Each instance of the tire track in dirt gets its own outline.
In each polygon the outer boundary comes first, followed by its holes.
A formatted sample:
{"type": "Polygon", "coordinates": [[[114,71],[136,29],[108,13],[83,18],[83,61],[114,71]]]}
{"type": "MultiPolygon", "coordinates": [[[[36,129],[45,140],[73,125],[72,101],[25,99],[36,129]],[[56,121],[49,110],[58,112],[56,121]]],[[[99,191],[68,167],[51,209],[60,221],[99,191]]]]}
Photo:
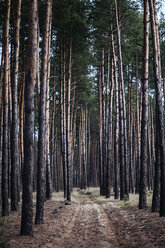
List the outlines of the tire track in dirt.
{"type": "Polygon", "coordinates": [[[63,248],[76,248],[81,247],[86,248],[90,247],[91,248],[101,248],[99,247],[106,248],[110,248],[119,247],[115,233],[111,224],[110,223],[108,216],[101,205],[96,203],[89,197],[85,201],[81,202],[79,211],[75,218],[74,219],[71,225],[71,228],[69,225],[68,228],[73,231],[68,232],[69,235],[65,235],[64,237],[64,241],[62,245],[63,248]]]}
{"type": "Polygon", "coordinates": [[[113,226],[109,219],[109,217],[107,213],[105,211],[102,205],[98,204],[96,206],[97,208],[99,220],[99,224],[100,230],[103,234],[104,236],[104,242],[101,241],[101,247],[119,247],[119,242],[118,244],[117,238],[114,227],[113,226]],[[110,245],[111,246],[106,246],[106,244],[110,245]]]}
{"type": "Polygon", "coordinates": [[[161,248],[165,248],[165,219],[159,218],[157,213],[152,213],[148,210],[144,211],[140,211],[136,208],[123,208],[118,206],[110,200],[107,201],[98,199],[96,193],[95,195],[87,191],[82,191],[77,202],[74,202],[70,205],[65,205],[64,201],[56,202],[58,201],[49,201],[45,203],[45,210],[44,225],[33,225],[34,233],[34,237],[25,237],[19,235],[21,215],[21,212],[12,213],[6,220],[3,230],[6,237],[9,241],[11,248],[90,248],[116,248],[120,247],[125,248],[137,248],[141,247],[148,248],[156,247],[161,248]]]}

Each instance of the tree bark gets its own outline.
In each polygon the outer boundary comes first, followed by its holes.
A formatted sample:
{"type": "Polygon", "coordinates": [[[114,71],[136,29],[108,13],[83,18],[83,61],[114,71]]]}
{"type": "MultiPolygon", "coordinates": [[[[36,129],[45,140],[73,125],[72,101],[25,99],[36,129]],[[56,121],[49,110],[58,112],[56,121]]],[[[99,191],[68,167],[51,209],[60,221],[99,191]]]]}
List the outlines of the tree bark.
{"type": "Polygon", "coordinates": [[[11,210],[13,211],[17,211],[19,207],[18,204],[18,180],[19,180],[18,176],[19,172],[18,155],[18,115],[17,111],[18,107],[17,95],[18,87],[18,69],[19,49],[19,35],[20,25],[21,5],[21,0],[19,0],[15,3],[17,3],[16,12],[16,18],[14,28],[14,52],[13,59],[12,78],[12,82],[11,80],[12,86],[12,122],[11,143],[11,210]]]}
{"type": "Polygon", "coordinates": [[[69,54],[68,73],[68,78],[67,97],[67,118],[66,131],[67,137],[66,135],[67,153],[67,201],[71,202],[71,197],[72,179],[72,150],[71,131],[71,89],[72,71],[72,39],[73,25],[73,21],[71,16],[70,33],[70,39],[69,50],[69,54]]]}
{"type": "Polygon", "coordinates": [[[46,199],[49,200],[51,199],[52,195],[52,180],[50,158],[50,145],[49,141],[50,135],[50,96],[49,92],[50,74],[50,61],[51,43],[51,36],[52,18],[52,0],[51,0],[50,13],[49,21],[48,38],[48,44],[47,63],[47,75],[46,94],[46,132],[46,199]]]}
{"type": "Polygon", "coordinates": [[[150,18],[152,38],[153,51],[154,65],[154,73],[156,97],[156,124],[158,139],[155,140],[159,142],[155,146],[156,149],[160,149],[160,160],[161,176],[161,180],[160,201],[160,216],[165,216],[165,153],[164,132],[164,120],[163,115],[162,94],[162,86],[161,77],[160,56],[159,39],[158,32],[158,28],[156,28],[156,6],[154,11],[154,9],[153,0],[149,0],[150,12],[150,18]]]}
{"type": "MultiPolygon", "coordinates": [[[[116,59],[115,50],[114,41],[112,38],[112,53],[114,65],[114,72],[115,90],[115,110],[116,114],[115,125],[115,129],[114,146],[114,173],[115,177],[114,181],[114,185],[115,199],[118,199],[119,197],[119,86],[117,74],[117,68],[116,59]]],[[[113,39],[113,36],[112,37],[113,39]]]]}
{"type": "Polygon", "coordinates": [[[98,103],[99,107],[99,168],[100,184],[100,195],[103,195],[103,161],[102,144],[103,135],[102,132],[103,128],[102,127],[102,93],[101,76],[101,71],[99,71],[98,89],[98,99],[99,105],[98,103]]]}
{"type": "Polygon", "coordinates": [[[148,20],[149,22],[148,7],[148,0],[144,0],[144,31],[143,52],[143,68],[142,89],[142,110],[141,131],[141,155],[140,176],[140,182],[139,203],[139,209],[143,209],[147,207],[146,195],[147,173],[147,163],[148,161],[147,156],[148,138],[147,140],[148,120],[148,69],[149,49],[149,25],[148,20]]]}
{"type": "Polygon", "coordinates": [[[45,134],[45,130],[46,124],[45,126],[46,102],[46,90],[47,78],[48,62],[49,30],[49,25],[51,10],[51,0],[48,0],[46,4],[46,9],[44,31],[43,37],[42,54],[41,75],[40,91],[39,112],[39,125],[38,152],[38,157],[37,168],[38,166],[37,175],[37,195],[36,214],[35,223],[38,224],[42,224],[43,222],[44,207],[45,195],[45,182],[46,172],[45,163],[46,159],[45,148],[45,138],[46,138],[45,134]]]}
{"type": "Polygon", "coordinates": [[[38,23],[37,8],[37,0],[31,0],[29,8],[29,26],[28,43],[27,66],[26,76],[25,89],[25,120],[24,143],[24,157],[23,180],[23,185],[22,204],[22,208],[21,229],[20,234],[29,236],[33,234],[32,224],[33,210],[33,166],[34,162],[33,153],[34,143],[33,139],[34,131],[34,88],[36,77],[36,63],[37,41],[37,27],[38,23]]]}
{"type": "Polygon", "coordinates": [[[117,31],[117,35],[118,55],[118,63],[119,77],[120,93],[118,94],[121,94],[120,99],[120,110],[121,115],[120,116],[121,134],[120,151],[121,151],[120,158],[121,164],[120,162],[121,173],[122,177],[121,178],[121,187],[122,187],[120,199],[123,199],[125,193],[128,197],[129,195],[129,172],[128,159],[127,142],[128,144],[127,137],[127,129],[126,112],[125,93],[124,86],[123,67],[122,59],[121,42],[121,38],[120,21],[118,12],[120,13],[118,10],[117,1],[115,0],[116,17],[117,31]],[[122,174],[124,174],[124,179],[122,178],[123,176],[122,174]]]}
{"type": "Polygon", "coordinates": [[[4,75],[3,94],[3,131],[2,160],[2,216],[7,216],[9,215],[8,206],[8,97],[9,77],[8,73],[9,67],[9,29],[10,9],[10,0],[6,0],[6,10],[4,28],[3,40],[4,56],[4,75]]]}

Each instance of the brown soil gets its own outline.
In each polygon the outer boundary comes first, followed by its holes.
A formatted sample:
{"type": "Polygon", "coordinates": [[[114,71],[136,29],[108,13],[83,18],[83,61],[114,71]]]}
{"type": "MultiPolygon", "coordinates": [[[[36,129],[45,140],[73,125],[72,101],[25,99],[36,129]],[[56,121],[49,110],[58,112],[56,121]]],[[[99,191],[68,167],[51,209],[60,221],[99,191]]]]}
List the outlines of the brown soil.
{"type": "Polygon", "coordinates": [[[117,202],[110,200],[100,200],[96,195],[86,191],[79,191],[80,195],[75,202],[70,205],[66,205],[63,201],[58,201],[54,199],[45,203],[45,219],[43,225],[34,225],[33,229],[34,233],[34,237],[23,237],[19,235],[20,225],[20,212],[10,214],[10,216],[4,219],[4,225],[0,228],[3,229],[3,236],[1,229],[0,243],[1,241],[0,247],[23,248],[46,248],[50,247],[59,248],[107,248],[123,247],[127,248],[131,247],[134,248],[139,247],[143,248],[148,247],[165,247],[165,218],[160,218],[158,213],[151,213],[149,209],[144,211],[140,210],[136,207],[124,207],[118,206],[117,202]]]}

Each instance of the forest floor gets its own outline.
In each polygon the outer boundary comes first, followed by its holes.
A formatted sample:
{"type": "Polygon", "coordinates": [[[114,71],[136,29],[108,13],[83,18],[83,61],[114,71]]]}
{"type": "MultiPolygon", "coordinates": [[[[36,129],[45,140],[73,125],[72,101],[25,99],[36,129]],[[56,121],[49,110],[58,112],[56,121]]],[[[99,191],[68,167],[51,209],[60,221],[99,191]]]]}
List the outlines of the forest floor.
{"type": "MultiPolygon", "coordinates": [[[[45,203],[45,216],[43,225],[34,225],[33,229],[34,233],[33,237],[19,236],[21,216],[21,212],[10,213],[10,216],[5,218],[1,218],[0,227],[0,247],[23,248],[90,248],[115,248],[117,247],[130,248],[160,247],[165,248],[165,218],[160,218],[158,213],[151,213],[150,208],[143,210],[139,210],[137,206],[138,200],[138,195],[130,195],[130,200],[125,199],[124,202],[112,199],[106,199],[103,197],[99,196],[99,188],[91,188],[87,190],[81,190],[77,189],[72,192],[72,205],[65,205],[65,203],[62,199],[62,193],[55,193],[52,200],[45,203]]],[[[150,205],[152,195],[148,191],[148,200],[150,205]]]]}

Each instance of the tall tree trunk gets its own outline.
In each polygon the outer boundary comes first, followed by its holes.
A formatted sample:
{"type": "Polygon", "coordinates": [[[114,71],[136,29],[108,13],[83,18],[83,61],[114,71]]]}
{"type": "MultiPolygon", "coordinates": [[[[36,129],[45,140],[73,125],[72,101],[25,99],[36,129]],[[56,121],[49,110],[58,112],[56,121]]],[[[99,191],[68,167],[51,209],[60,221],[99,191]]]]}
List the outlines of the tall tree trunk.
{"type": "MultiPolygon", "coordinates": [[[[119,197],[119,86],[117,74],[117,68],[116,59],[115,50],[114,41],[112,38],[112,53],[114,65],[114,72],[115,90],[115,110],[116,114],[115,125],[115,129],[114,146],[114,172],[115,178],[114,185],[115,199],[118,199],[119,197]]],[[[112,37],[113,39],[113,36],[112,37]]]]}
{"type": "MultiPolygon", "coordinates": [[[[106,151],[106,160],[107,158],[106,165],[106,198],[109,198],[110,196],[110,173],[112,154],[111,155],[112,148],[111,143],[112,139],[111,132],[112,122],[111,116],[112,118],[111,111],[111,101],[108,90],[109,92],[110,76],[110,49],[108,49],[107,60],[107,79],[106,88],[105,107],[105,133],[106,151]]],[[[112,56],[111,59],[111,81],[113,81],[113,69],[112,65],[113,61],[112,56]]]]}
{"type": "Polygon", "coordinates": [[[136,133],[137,140],[136,142],[137,142],[137,151],[136,168],[136,183],[135,192],[138,193],[139,191],[139,179],[140,163],[140,123],[139,106],[139,91],[138,74],[138,50],[136,53],[136,126],[137,132],[136,130],[137,135],[136,133]]]}
{"type": "Polygon", "coordinates": [[[24,131],[23,129],[24,125],[24,99],[25,83],[25,58],[23,54],[24,59],[23,57],[23,64],[22,68],[21,85],[20,95],[19,106],[19,127],[20,125],[19,134],[19,151],[20,155],[19,153],[20,159],[20,171],[21,177],[22,179],[22,175],[24,160],[24,147],[23,143],[24,131]]]}
{"type": "Polygon", "coordinates": [[[129,184],[129,191],[131,190],[132,194],[134,190],[133,179],[133,115],[132,110],[133,112],[132,108],[133,104],[132,99],[133,83],[133,69],[132,67],[132,71],[131,82],[129,96],[129,101],[128,99],[130,107],[129,108],[129,126],[128,130],[129,146],[129,179],[130,177],[129,184]]]}
{"type": "MultiPolygon", "coordinates": [[[[121,169],[124,170],[124,176],[123,189],[123,193],[121,190],[121,194],[122,193],[120,198],[123,199],[124,195],[123,194],[129,195],[129,170],[128,163],[127,144],[127,131],[126,112],[125,93],[124,86],[123,67],[122,59],[121,42],[121,37],[120,22],[119,15],[120,11],[118,11],[117,1],[115,0],[116,17],[117,31],[118,55],[118,64],[119,76],[120,94],[121,94],[120,98],[120,102],[121,116],[120,115],[121,122],[120,120],[121,126],[121,132],[124,132],[121,135],[121,156],[120,154],[121,160],[121,169]]],[[[123,179],[121,178],[122,180],[120,181],[123,181],[123,179]]]]}
{"type": "Polygon", "coordinates": [[[51,0],[50,7],[49,25],[48,32],[48,44],[47,63],[47,75],[46,94],[46,114],[45,112],[46,118],[46,199],[51,199],[52,195],[52,180],[50,158],[50,145],[49,141],[50,135],[50,96],[49,91],[50,73],[50,61],[51,43],[51,36],[52,18],[52,0],[51,0]]]}
{"type": "Polygon", "coordinates": [[[107,163],[106,154],[106,145],[105,128],[105,78],[104,80],[105,76],[104,74],[105,68],[105,53],[104,48],[102,48],[101,57],[101,79],[102,95],[102,159],[103,165],[103,179],[102,177],[103,185],[103,195],[105,195],[106,191],[106,161],[107,163]]]}
{"type": "Polygon", "coordinates": [[[45,180],[46,172],[45,163],[46,159],[45,148],[45,128],[46,100],[46,86],[47,82],[48,58],[49,35],[49,25],[51,10],[51,0],[48,0],[46,4],[46,12],[45,16],[43,40],[42,49],[42,54],[41,75],[40,91],[39,112],[39,125],[38,152],[38,159],[37,166],[38,164],[37,177],[37,197],[36,212],[36,216],[35,223],[38,224],[42,224],[43,222],[44,207],[45,195],[45,180]]]}
{"type": "MultiPolygon", "coordinates": [[[[163,116],[162,95],[162,87],[161,76],[160,57],[160,53],[159,40],[158,29],[156,26],[156,6],[154,10],[154,8],[153,0],[149,0],[150,12],[150,16],[152,39],[153,50],[154,66],[155,89],[156,93],[156,129],[157,127],[156,135],[158,135],[158,139],[155,140],[159,143],[156,143],[155,149],[160,149],[160,159],[161,177],[161,181],[160,202],[160,216],[165,216],[165,153],[164,132],[164,123],[163,116]]],[[[154,1],[155,4],[157,2],[155,1],[154,1]]],[[[158,152],[155,153],[158,154],[158,152]]]]}
{"type": "Polygon", "coordinates": [[[69,55],[68,74],[68,78],[67,97],[67,120],[66,131],[67,135],[66,139],[67,147],[67,201],[71,202],[71,196],[72,178],[72,151],[71,132],[71,89],[72,71],[72,40],[73,22],[72,18],[71,16],[70,33],[70,38],[69,51],[69,55]]]}
{"type": "Polygon", "coordinates": [[[98,94],[99,110],[99,168],[100,184],[100,195],[103,195],[103,161],[102,144],[103,135],[102,132],[103,128],[102,127],[102,92],[101,75],[101,71],[99,71],[98,89],[98,94]]]}
{"type": "MultiPolygon", "coordinates": [[[[11,77],[10,70],[10,66],[9,64],[8,72],[8,76],[9,80],[8,81],[8,197],[11,198],[11,137],[12,121],[12,105],[11,88],[11,77]]],[[[12,55],[12,50],[11,53],[12,55]]],[[[11,65],[11,62],[10,63],[11,65]]]]}
{"type": "Polygon", "coordinates": [[[66,61],[65,46],[65,41],[64,39],[63,54],[63,140],[64,148],[63,146],[64,152],[64,160],[63,169],[63,173],[65,173],[65,176],[64,181],[65,179],[64,185],[64,189],[65,189],[64,193],[64,197],[66,197],[67,191],[67,150],[66,143],[67,139],[66,134],[67,136],[66,127],[67,129],[66,124],[67,124],[66,121],[66,63],[65,65],[66,61]]]}
{"type": "MultiPolygon", "coordinates": [[[[108,148],[107,163],[106,180],[106,197],[110,197],[110,171],[112,167],[113,155],[113,127],[112,123],[113,117],[112,119],[113,111],[113,99],[114,81],[114,73],[113,75],[114,61],[113,52],[112,50],[111,63],[110,67],[111,69],[111,82],[109,98],[109,117],[108,134],[108,148]]],[[[111,28],[111,43],[115,42],[114,41],[113,37],[112,26],[111,28]]],[[[112,48],[113,46],[115,44],[112,44],[112,48]]],[[[109,62],[108,65],[109,67],[109,62]]]]}
{"type": "Polygon", "coordinates": [[[34,128],[34,88],[36,76],[36,63],[37,41],[37,27],[38,23],[37,8],[37,0],[31,0],[29,8],[29,26],[28,43],[27,66],[26,76],[25,91],[25,119],[24,142],[24,158],[23,179],[23,183],[22,206],[21,230],[21,235],[32,235],[33,233],[32,225],[33,209],[33,166],[34,162],[33,153],[33,147],[34,140],[33,142],[34,128]]]}
{"type": "Polygon", "coordinates": [[[8,91],[9,77],[8,73],[9,65],[9,29],[10,9],[10,0],[6,0],[6,11],[4,27],[3,41],[4,55],[4,74],[3,93],[3,137],[2,156],[2,216],[6,216],[9,214],[8,209],[8,91]]]}
{"type": "Polygon", "coordinates": [[[139,209],[143,209],[147,207],[146,195],[147,173],[147,161],[148,163],[147,157],[147,153],[148,141],[147,137],[148,123],[148,69],[149,49],[149,25],[148,20],[149,22],[148,7],[148,0],[144,0],[144,31],[143,52],[143,68],[142,89],[142,110],[141,131],[141,159],[140,174],[139,205],[139,209]]]}
{"type": "Polygon", "coordinates": [[[14,28],[14,53],[13,57],[12,80],[12,122],[11,143],[11,210],[13,211],[17,211],[19,206],[18,205],[18,188],[17,190],[18,184],[19,165],[18,162],[18,115],[17,111],[18,107],[17,97],[18,85],[18,69],[19,49],[19,35],[20,25],[21,5],[21,0],[19,0],[15,3],[17,3],[16,12],[16,18],[14,28]]]}
{"type": "MultiPolygon", "coordinates": [[[[0,164],[2,164],[2,136],[3,132],[2,131],[3,115],[3,106],[2,91],[2,80],[3,64],[3,57],[4,59],[3,48],[2,50],[1,60],[0,75],[0,164]]],[[[0,166],[0,207],[2,203],[2,166],[0,166]]]]}

